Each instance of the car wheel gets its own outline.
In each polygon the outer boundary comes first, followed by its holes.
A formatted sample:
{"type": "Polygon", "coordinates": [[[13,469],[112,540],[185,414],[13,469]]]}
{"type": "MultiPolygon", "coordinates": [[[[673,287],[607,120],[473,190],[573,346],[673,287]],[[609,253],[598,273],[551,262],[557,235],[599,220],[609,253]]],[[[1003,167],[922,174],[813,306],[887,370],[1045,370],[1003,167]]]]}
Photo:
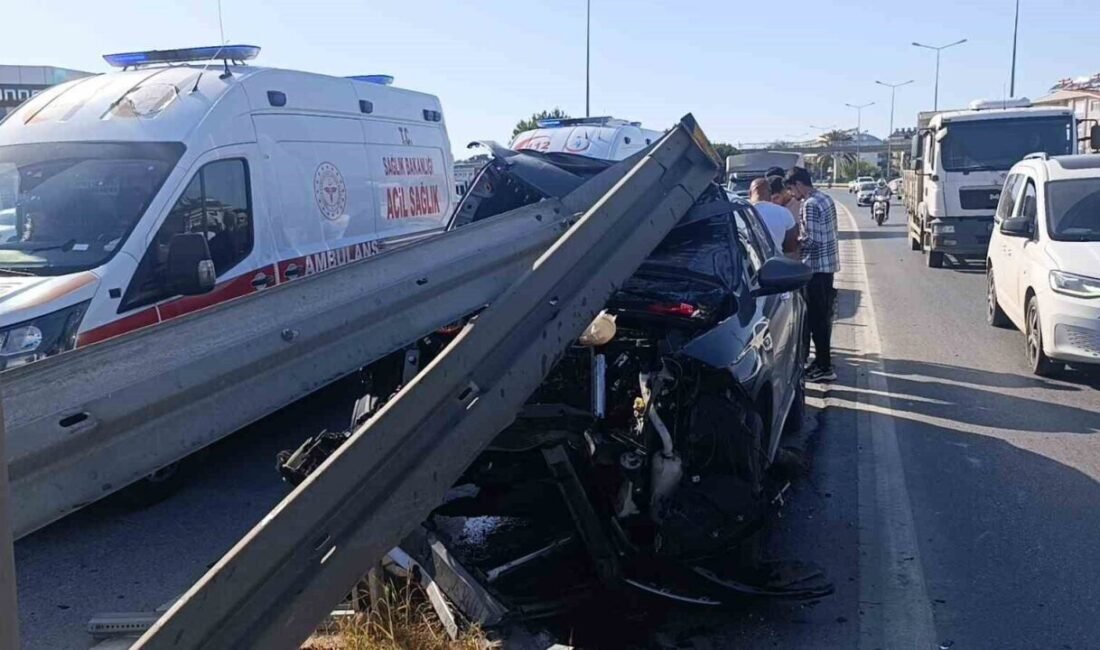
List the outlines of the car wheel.
{"type": "Polygon", "coordinates": [[[987,275],[987,323],[993,327],[1004,328],[1008,326],[1010,322],[1006,315],[1000,307],[996,295],[996,289],[992,266],[988,266],[987,275]]]}
{"type": "Polygon", "coordinates": [[[1036,299],[1033,295],[1028,301],[1026,311],[1026,346],[1025,351],[1028,363],[1033,373],[1038,376],[1051,376],[1059,366],[1044,353],[1041,325],[1041,319],[1036,299]]]}
{"type": "Polygon", "coordinates": [[[944,261],[944,253],[935,251],[928,251],[927,260],[926,260],[928,268],[942,268],[944,261]]]}

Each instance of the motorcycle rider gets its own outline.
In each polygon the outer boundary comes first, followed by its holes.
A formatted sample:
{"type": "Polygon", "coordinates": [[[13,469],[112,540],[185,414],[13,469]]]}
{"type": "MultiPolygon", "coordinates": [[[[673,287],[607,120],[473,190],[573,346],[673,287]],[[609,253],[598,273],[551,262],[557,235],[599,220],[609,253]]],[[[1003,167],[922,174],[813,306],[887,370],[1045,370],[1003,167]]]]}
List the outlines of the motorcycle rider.
{"type": "Polygon", "coordinates": [[[874,214],[874,206],[876,202],[883,202],[885,205],[885,215],[888,219],[890,208],[890,200],[892,193],[884,179],[879,179],[876,187],[873,193],[871,201],[872,211],[872,217],[874,214]]]}

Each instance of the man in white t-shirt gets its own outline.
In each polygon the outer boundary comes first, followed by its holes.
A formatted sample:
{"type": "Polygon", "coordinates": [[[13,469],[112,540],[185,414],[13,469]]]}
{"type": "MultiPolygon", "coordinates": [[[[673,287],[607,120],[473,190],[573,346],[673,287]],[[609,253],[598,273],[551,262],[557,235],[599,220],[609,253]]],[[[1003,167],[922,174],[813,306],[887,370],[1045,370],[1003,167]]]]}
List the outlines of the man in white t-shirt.
{"type": "Polygon", "coordinates": [[[757,178],[750,184],[750,199],[771,235],[777,249],[789,256],[796,255],[798,251],[799,230],[795,220],[787,209],[771,201],[772,194],[770,181],[765,178],[757,178]]]}

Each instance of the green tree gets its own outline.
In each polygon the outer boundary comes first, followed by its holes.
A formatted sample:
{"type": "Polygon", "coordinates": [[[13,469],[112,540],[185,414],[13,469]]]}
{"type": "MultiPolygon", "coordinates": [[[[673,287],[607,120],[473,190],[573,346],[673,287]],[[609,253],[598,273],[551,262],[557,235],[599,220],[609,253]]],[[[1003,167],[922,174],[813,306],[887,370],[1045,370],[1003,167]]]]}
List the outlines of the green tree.
{"type": "Polygon", "coordinates": [[[520,133],[526,131],[538,128],[537,121],[545,119],[567,119],[571,117],[558,107],[548,111],[545,110],[540,112],[532,114],[531,118],[520,120],[513,129],[512,136],[513,138],[520,133]]]}
{"type": "Polygon", "coordinates": [[[724,161],[728,156],[737,154],[741,151],[736,147],[728,143],[720,142],[716,142],[712,145],[722,161],[724,161]]]}
{"type": "Polygon", "coordinates": [[[838,178],[843,177],[847,167],[851,166],[855,159],[855,155],[851,153],[836,152],[834,148],[852,141],[853,137],[849,131],[841,130],[832,130],[821,135],[817,140],[824,150],[816,156],[816,161],[822,175],[827,174],[832,168],[836,167],[838,178]]]}

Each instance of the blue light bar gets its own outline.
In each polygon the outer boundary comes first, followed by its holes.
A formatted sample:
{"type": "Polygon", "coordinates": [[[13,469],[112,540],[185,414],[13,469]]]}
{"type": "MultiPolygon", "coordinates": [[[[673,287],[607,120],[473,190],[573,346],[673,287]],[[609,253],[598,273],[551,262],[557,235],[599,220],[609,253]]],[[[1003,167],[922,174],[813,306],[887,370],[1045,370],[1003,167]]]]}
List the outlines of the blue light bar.
{"type": "Polygon", "coordinates": [[[237,61],[244,61],[256,58],[260,51],[260,47],[252,45],[237,45],[215,46],[109,54],[102,57],[110,66],[123,68],[162,63],[181,63],[216,60],[237,61]]]}
{"type": "Polygon", "coordinates": [[[537,120],[536,123],[540,128],[550,128],[564,126],[593,125],[606,125],[615,119],[609,116],[601,116],[597,117],[575,118],[558,118],[537,120]]]}
{"type": "Polygon", "coordinates": [[[394,78],[392,75],[378,74],[372,75],[360,75],[346,77],[349,79],[356,81],[388,86],[394,82],[394,78]]]}

